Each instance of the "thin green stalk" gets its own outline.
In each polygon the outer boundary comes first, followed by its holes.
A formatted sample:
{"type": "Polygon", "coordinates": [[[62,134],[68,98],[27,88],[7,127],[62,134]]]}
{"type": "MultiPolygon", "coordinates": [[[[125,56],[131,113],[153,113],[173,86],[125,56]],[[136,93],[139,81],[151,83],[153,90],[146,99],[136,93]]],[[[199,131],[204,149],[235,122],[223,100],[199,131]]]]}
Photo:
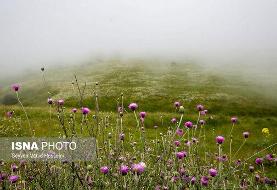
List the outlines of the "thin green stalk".
{"type": "Polygon", "coordinates": [[[32,128],[30,123],[29,118],[24,106],[23,105],[19,97],[19,95],[17,91],[16,92],[16,96],[18,101],[22,108],[22,109],[25,114],[25,116],[27,120],[29,127],[33,136],[35,136],[35,132],[34,128],[32,128]]]}

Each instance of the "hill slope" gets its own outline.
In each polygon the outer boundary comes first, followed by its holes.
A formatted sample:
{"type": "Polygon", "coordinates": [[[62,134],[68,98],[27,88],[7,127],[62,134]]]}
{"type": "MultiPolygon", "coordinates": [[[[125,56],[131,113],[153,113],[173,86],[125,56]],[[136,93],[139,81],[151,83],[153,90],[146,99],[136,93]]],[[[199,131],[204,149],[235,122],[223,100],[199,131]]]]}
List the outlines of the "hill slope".
{"type": "MultiPolygon", "coordinates": [[[[127,60],[112,59],[107,61],[99,61],[95,63],[89,63],[76,66],[64,67],[48,68],[43,72],[44,78],[40,72],[30,74],[18,79],[22,87],[20,95],[24,104],[30,106],[38,106],[45,105],[48,96],[47,91],[51,92],[53,99],[62,98],[66,100],[68,106],[78,106],[79,102],[79,97],[78,90],[74,76],[76,74],[81,91],[86,84],[84,94],[84,104],[93,107],[93,94],[96,87],[100,100],[101,110],[106,111],[116,110],[116,101],[120,96],[122,91],[127,102],[135,101],[144,105],[143,109],[150,111],[168,111],[173,102],[177,100],[182,102],[188,107],[192,107],[199,103],[205,104],[214,112],[223,112],[227,114],[252,115],[276,115],[277,112],[276,101],[265,97],[260,90],[260,86],[247,82],[238,74],[206,70],[204,66],[190,63],[167,62],[163,63],[152,60],[147,61],[141,60],[127,60]],[[94,84],[98,82],[98,87],[94,84]]],[[[8,85],[1,90],[0,99],[3,104],[11,104],[15,103],[8,85]]]]}

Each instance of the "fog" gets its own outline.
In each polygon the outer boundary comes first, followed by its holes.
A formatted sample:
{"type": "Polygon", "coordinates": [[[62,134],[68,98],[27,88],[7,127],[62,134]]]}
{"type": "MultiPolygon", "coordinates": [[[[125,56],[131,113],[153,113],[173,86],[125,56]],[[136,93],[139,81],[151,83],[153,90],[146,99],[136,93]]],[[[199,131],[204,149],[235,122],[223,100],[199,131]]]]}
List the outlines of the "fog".
{"type": "Polygon", "coordinates": [[[43,66],[50,66],[61,64],[79,63],[97,57],[110,57],[114,56],[127,57],[139,57],[144,58],[153,57],[178,60],[189,58],[194,59],[208,65],[219,65],[226,64],[238,67],[243,64],[247,66],[243,69],[248,69],[272,73],[276,72],[277,56],[277,1],[272,0],[136,0],[11,0],[0,0],[0,7],[0,78],[13,76],[21,72],[39,68],[43,66]]]}

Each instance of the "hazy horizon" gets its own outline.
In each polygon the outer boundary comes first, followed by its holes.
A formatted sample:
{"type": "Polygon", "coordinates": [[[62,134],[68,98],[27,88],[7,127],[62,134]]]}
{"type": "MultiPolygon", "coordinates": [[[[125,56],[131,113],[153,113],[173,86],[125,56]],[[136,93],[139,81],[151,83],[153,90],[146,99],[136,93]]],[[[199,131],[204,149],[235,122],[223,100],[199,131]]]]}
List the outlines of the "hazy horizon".
{"type": "Polygon", "coordinates": [[[150,1],[142,0],[129,1],[125,0],[112,1],[106,0],[100,1],[79,0],[81,1],[67,0],[56,1],[28,0],[24,1],[14,0],[1,0],[0,5],[0,63],[1,67],[0,72],[1,78],[13,76],[20,71],[26,71],[43,66],[51,66],[63,64],[80,63],[98,57],[108,58],[115,56],[131,58],[138,57],[147,59],[152,57],[171,60],[194,59],[204,64],[211,65],[234,64],[234,68],[240,65],[246,65],[246,69],[256,69],[264,72],[275,73],[277,61],[277,23],[275,19],[277,15],[277,1],[271,0],[262,1],[258,0],[229,0],[181,1],[177,0],[167,1],[154,0],[150,1]]]}

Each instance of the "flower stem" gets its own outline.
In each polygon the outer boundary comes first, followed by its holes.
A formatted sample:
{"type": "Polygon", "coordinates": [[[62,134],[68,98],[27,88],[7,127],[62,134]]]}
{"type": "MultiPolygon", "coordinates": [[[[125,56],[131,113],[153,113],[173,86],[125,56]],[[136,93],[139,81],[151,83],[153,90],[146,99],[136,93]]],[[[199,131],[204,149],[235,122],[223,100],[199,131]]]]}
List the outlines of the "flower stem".
{"type": "Polygon", "coordinates": [[[17,99],[22,108],[22,109],[25,114],[25,116],[27,120],[29,127],[33,136],[35,135],[35,131],[31,126],[28,115],[25,109],[25,108],[22,103],[19,97],[19,95],[17,91],[16,92],[17,99]]]}

